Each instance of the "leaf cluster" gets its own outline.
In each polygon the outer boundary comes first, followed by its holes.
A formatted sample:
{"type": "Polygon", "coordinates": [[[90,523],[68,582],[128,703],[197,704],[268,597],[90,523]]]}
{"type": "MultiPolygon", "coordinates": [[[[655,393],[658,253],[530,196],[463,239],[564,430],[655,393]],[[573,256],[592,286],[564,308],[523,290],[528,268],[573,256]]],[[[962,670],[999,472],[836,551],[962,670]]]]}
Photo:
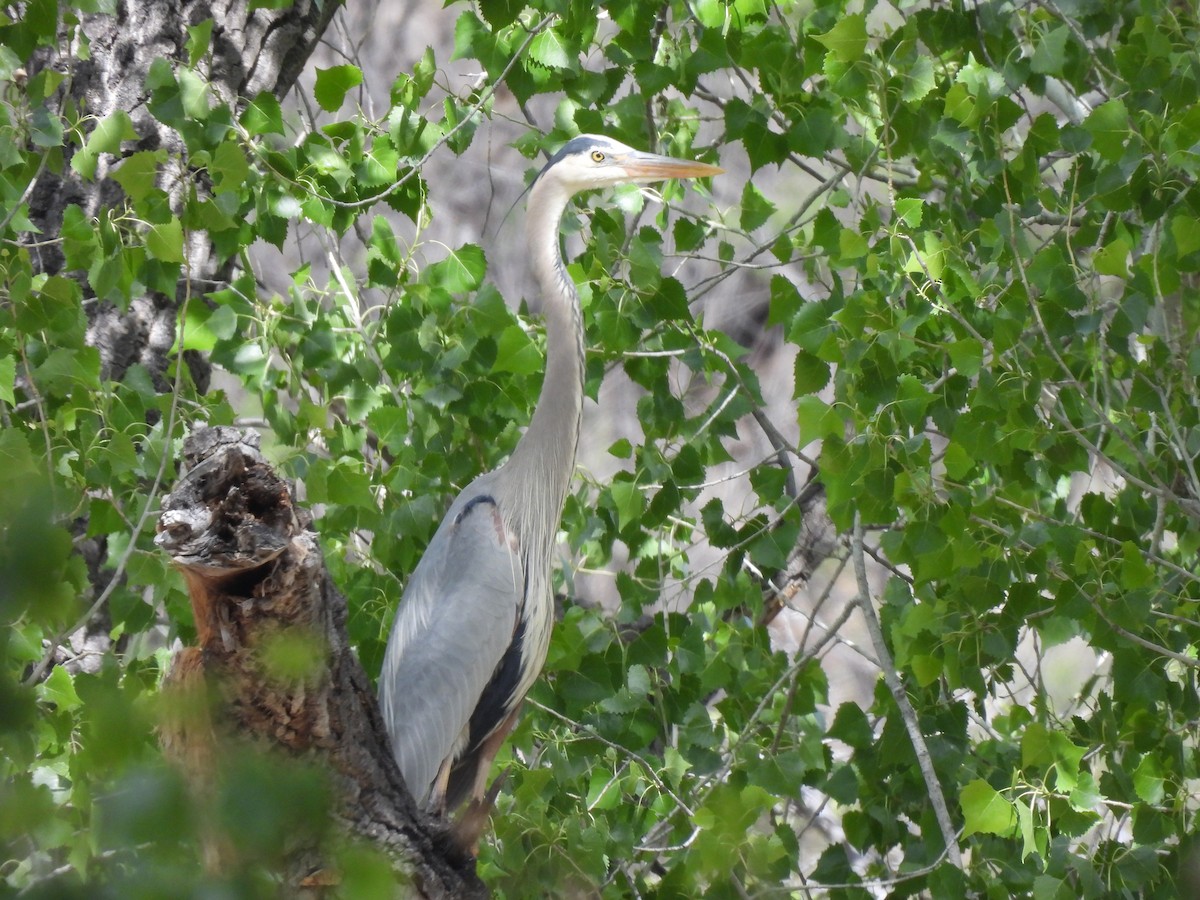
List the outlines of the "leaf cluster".
{"type": "MultiPolygon", "coordinates": [[[[238,759],[207,803],[197,803],[162,763],[153,732],[169,644],[194,637],[186,593],[151,542],[153,519],[187,423],[253,424],[314,511],[333,575],[351,601],[350,633],[369,672],[377,670],[399,591],[455,492],[511,452],[538,394],[545,344],[538,323],[488,280],[493,261],[474,243],[432,252],[424,166],[437,154],[464,154],[505,93],[522,108],[553,98],[552,127],[524,132],[515,145],[529,160],[582,131],[721,162],[732,172],[689,203],[669,184],[658,207],[633,190],[583,204],[567,226],[586,237],[569,266],[584,301],[589,396],[620,379],[634,391],[639,434],[610,441],[611,478],[580,473],[564,514],[557,588],[565,598],[545,671],[500,762],[514,770],[479,869],[499,895],[524,896],[534,884],[615,896],[741,896],[818,887],[832,896],[1171,897],[1194,890],[1200,487],[1196,385],[1200,370],[1200,68],[1195,11],[1163,3],[868,4],[703,0],[668,3],[487,0],[455,7],[454,48],[430,49],[391,84],[382,116],[371,113],[371,72],[355,58],[317,71],[308,116],[267,95],[230,100],[212,73],[213,23],[194,24],[178,59],[156,61],[144,80],[148,114],[178,135],[180,150],[144,148],[128,111],[97,119],[70,97],[70,70],[24,71],[41,47],[70,45],[82,17],[112,10],[36,0],[0,22],[0,614],[0,883],[5,891],[153,896],[163,885],[202,884],[198,847],[211,827],[235,837],[247,863],[222,890],[265,895],[298,821],[323,822],[329,796],[320,775],[238,759]],[[847,585],[836,559],[801,585],[793,552],[807,522],[794,484],[814,460],[832,522],[880,560],[870,580],[847,585]],[[114,366],[88,336],[99,309],[131,314],[147,303],[178,304],[171,367],[114,366]],[[56,234],[38,233],[31,185],[47,170],[119,196],[95,215],[69,204],[56,234]],[[486,75],[464,96],[439,85],[439,55],[478,61],[486,75]],[[711,328],[716,299],[735,293],[762,322],[748,333],[711,328]],[[885,648],[854,633],[864,603],[878,608],[885,648]],[[196,385],[183,353],[203,355],[220,373],[215,390],[196,385]],[[261,247],[295,250],[300,262],[280,278],[261,247]],[[220,263],[215,281],[196,277],[198,242],[220,263]],[[599,572],[621,601],[609,610],[590,597],[599,572]],[[948,835],[933,812],[931,794],[945,795],[954,827],[948,835]],[[906,689],[901,701],[877,677],[893,666],[906,689]],[[928,753],[938,784],[921,777],[920,753],[928,753]],[[42,249],[61,253],[61,269],[45,270],[42,249]]],[[[387,896],[392,876],[371,851],[340,846],[348,896],[387,896]]]]}

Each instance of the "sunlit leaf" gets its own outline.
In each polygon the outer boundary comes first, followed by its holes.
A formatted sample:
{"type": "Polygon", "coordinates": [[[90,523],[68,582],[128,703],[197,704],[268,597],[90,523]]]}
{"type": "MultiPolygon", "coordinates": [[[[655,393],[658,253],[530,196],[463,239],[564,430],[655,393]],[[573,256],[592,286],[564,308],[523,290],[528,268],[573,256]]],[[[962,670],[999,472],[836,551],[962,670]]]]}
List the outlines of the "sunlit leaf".
{"type": "Polygon", "coordinates": [[[340,108],[347,92],[363,83],[363,72],[355,65],[340,65],[324,69],[317,69],[314,96],[321,108],[329,112],[335,112],[340,108]]]}
{"type": "Polygon", "coordinates": [[[975,779],[966,784],[960,791],[959,799],[964,819],[964,837],[976,833],[983,833],[1009,836],[1017,824],[1017,815],[1012,805],[1007,801],[986,782],[980,779],[975,779]]]}
{"type": "Polygon", "coordinates": [[[813,35],[814,39],[823,45],[834,55],[847,62],[852,62],[860,58],[864,53],[867,41],[866,21],[861,12],[842,16],[834,27],[823,34],[813,35]]]}
{"type": "Polygon", "coordinates": [[[94,178],[101,154],[115,154],[119,152],[124,141],[137,139],[137,134],[128,113],[123,110],[117,110],[97,123],[89,135],[85,144],[71,159],[71,168],[86,179],[94,178]]]}

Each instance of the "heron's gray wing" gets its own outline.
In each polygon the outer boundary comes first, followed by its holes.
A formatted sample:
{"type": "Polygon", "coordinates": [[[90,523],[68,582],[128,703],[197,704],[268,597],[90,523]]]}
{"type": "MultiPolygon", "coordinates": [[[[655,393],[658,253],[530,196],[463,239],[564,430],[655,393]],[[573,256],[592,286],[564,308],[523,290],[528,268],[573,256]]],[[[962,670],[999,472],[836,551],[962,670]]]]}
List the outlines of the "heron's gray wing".
{"type": "Polygon", "coordinates": [[[478,701],[514,636],[525,580],[519,549],[492,497],[482,492],[468,498],[469,487],[451,508],[408,583],[391,631],[380,680],[380,703],[397,762],[414,797],[422,802],[443,761],[458,750],[478,701]]]}

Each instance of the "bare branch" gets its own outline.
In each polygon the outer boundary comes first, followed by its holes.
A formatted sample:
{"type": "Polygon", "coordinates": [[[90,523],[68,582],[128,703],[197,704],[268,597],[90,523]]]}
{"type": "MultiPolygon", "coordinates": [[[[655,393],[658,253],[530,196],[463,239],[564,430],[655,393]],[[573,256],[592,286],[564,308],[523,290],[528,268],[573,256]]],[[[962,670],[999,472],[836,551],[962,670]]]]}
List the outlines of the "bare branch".
{"type": "Polygon", "coordinates": [[[946,801],[917,717],[895,667],[874,607],[867,575],[864,548],[864,533],[860,517],[857,511],[850,545],[859,591],[859,606],[864,615],[885,681],[899,710],[912,744],[951,863],[960,869],[964,867],[957,841],[957,834],[950,817],[946,801]]]}

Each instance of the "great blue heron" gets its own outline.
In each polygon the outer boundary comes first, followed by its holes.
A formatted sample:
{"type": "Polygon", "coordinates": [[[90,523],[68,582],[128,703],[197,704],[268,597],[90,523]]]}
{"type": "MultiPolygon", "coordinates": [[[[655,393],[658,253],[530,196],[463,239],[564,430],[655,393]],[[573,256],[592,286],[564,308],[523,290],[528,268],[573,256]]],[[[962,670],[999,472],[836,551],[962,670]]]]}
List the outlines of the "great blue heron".
{"type": "Polygon", "coordinates": [[[456,807],[470,795],[481,800],[492,760],[516,720],[519,707],[545,662],[553,620],[550,570],[552,549],[574,466],[583,399],[584,333],[577,291],[564,266],[560,248],[560,221],[570,199],[581,191],[613,185],[715,175],[723,170],[711,165],[641,152],[602,136],[584,135],[567,142],[538,174],[528,193],[526,232],[530,262],[543,297],[547,347],[545,378],[531,422],[506,463],[472,481],[455,499],[408,582],[392,628],[380,678],[380,703],[397,763],[413,796],[439,815],[456,807]]]}

